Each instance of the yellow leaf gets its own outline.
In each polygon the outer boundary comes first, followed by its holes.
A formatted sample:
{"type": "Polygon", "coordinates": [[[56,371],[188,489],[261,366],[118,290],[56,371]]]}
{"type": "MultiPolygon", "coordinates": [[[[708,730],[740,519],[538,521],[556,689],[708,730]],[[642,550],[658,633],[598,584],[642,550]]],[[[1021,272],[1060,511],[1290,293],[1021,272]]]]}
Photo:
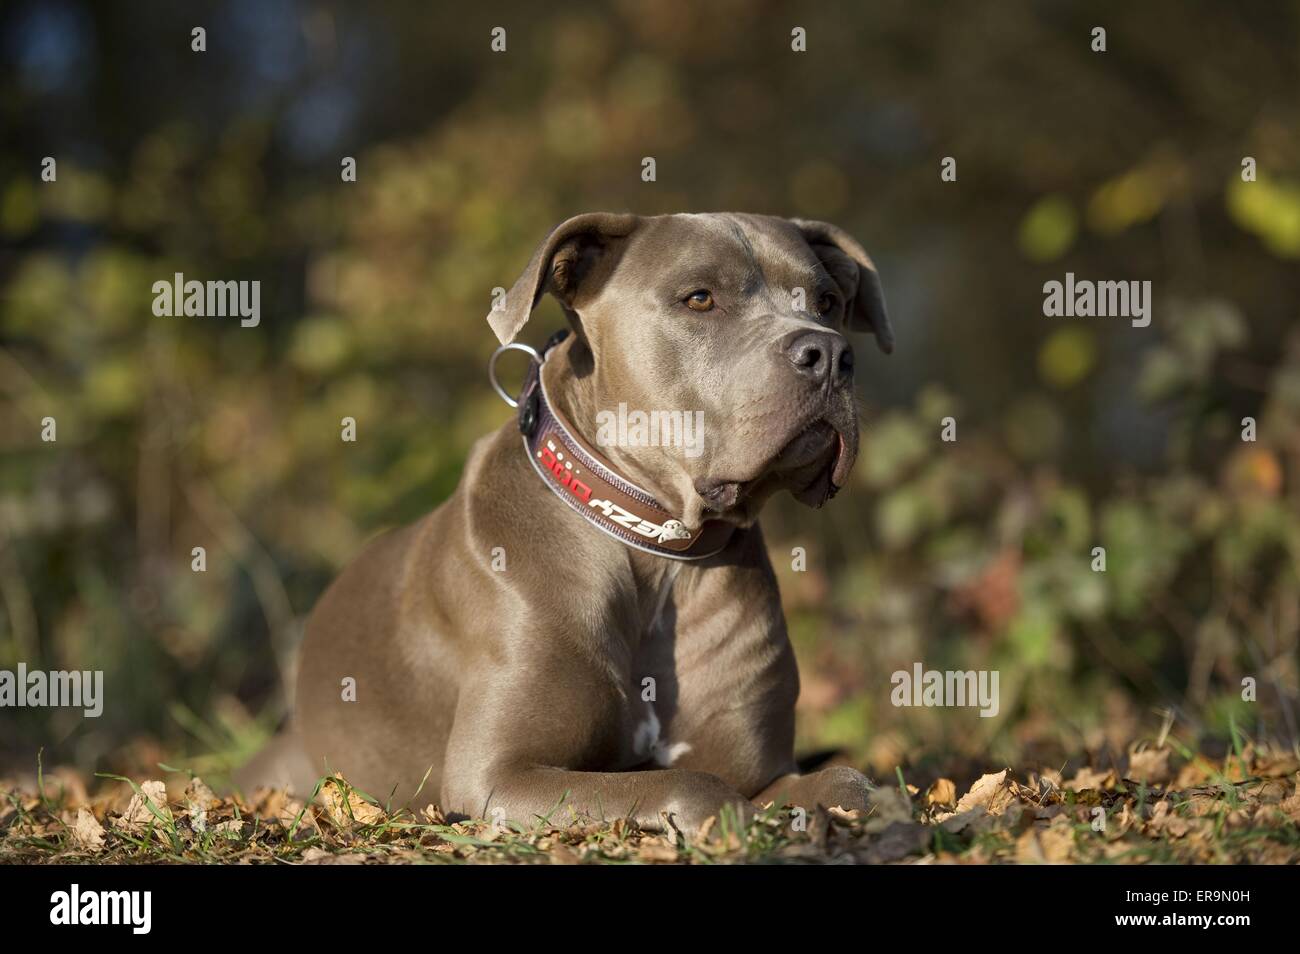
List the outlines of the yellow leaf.
{"type": "Polygon", "coordinates": [[[956,791],[954,782],[946,778],[939,778],[928,789],[925,797],[927,806],[953,806],[956,802],[956,791]]]}
{"type": "Polygon", "coordinates": [[[339,778],[330,778],[323,784],[320,795],[331,820],[340,827],[346,827],[354,823],[364,825],[376,824],[384,818],[384,813],[380,808],[366,801],[339,778]]]}

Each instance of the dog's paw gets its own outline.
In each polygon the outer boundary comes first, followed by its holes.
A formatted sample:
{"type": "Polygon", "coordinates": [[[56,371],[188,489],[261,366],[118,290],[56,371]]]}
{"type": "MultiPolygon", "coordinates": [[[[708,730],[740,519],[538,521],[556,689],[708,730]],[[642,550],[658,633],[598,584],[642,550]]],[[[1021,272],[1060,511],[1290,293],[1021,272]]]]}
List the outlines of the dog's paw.
{"type": "Polygon", "coordinates": [[[726,812],[734,825],[746,826],[755,814],[755,807],[752,802],[735,792],[719,779],[709,777],[703,779],[689,790],[678,795],[664,811],[672,826],[688,836],[694,836],[701,831],[710,818],[718,821],[726,812]]]}
{"type": "Polygon", "coordinates": [[[800,778],[806,784],[801,787],[802,803],[807,805],[816,804],[828,809],[837,807],[849,812],[867,812],[870,807],[870,794],[874,786],[862,773],[848,766],[833,766],[800,778]]]}

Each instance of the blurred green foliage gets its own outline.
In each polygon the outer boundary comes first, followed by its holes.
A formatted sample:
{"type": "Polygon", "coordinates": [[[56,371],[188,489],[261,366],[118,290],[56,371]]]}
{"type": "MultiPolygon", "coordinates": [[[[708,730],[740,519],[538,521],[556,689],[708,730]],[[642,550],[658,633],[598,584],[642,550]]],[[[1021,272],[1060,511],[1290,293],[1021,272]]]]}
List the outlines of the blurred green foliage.
{"type": "MultiPolygon", "coordinates": [[[[0,666],[106,669],[106,715],[92,723],[63,710],[4,712],[0,759],[26,766],[42,745],[48,759],[127,768],[170,753],[241,755],[280,718],[299,625],[325,584],[372,534],[425,513],[453,490],[470,443],[508,417],[484,381],[491,288],[509,285],[547,229],[570,214],[600,208],[654,212],[734,209],[836,220],[877,257],[899,337],[898,354],[859,361],[867,417],[856,484],[818,514],[778,500],[765,521],[803,671],[801,746],[843,746],[879,771],[941,755],[988,760],[1113,750],[1161,724],[1153,709],[1174,708],[1184,730],[1223,736],[1229,721],[1295,741],[1300,540],[1300,138],[1296,7],[1011,3],[954,12],[901,2],[837,6],[671,0],[549,9],[519,2],[487,10],[380,2],[349,10],[327,2],[102,5],[70,1],[6,5],[4,105],[9,136],[0,163],[0,666]],[[1082,277],[1154,281],[1154,324],[1043,318],[1041,284],[1070,270],[1082,277]],[[892,708],[888,676],[921,660],[929,668],[999,668],[1001,713],[892,708]],[[263,324],[152,316],[150,285],[179,271],[190,278],[261,279],[263,324]],[[508,27],[508,53],[489,53],[490,27],[508,27]],[[1107,24],[1109,52],[1090,52],[1089,29],[1107,24]],[[809,53],[789,52],[791,26],[808,28],[809,53]],[[195,22],[209,29],[208,53],[188,49],[195,22]],[[358,443],[339,442],[341,417],[357,418],[358,443]],[[58,157],[57,183],[39,180],[41,157],[58,157]],[[1259,703],[1241,702],[1242,677],[1259,680],[1259,703]],[[939,181],[941,157],[957,158],[958,182],[939,181]],[[340,182],[341,157],[357,158],[358,182],[340,182]],[[190,572],[193,546],[208,548],[207,573],[190,572]],[[639,180],[645,155],[658,158],[659,182],[639,180]],[[940,441],[940,419],[957,418],[957,442],[940,441]],[[57,418],[58,443],[39,440],[44,417],[57,418]],[[1258,182],[1239,179],[1245,155],[1258,159],[1258,182]],[[789,551],[802,544],[810,569],[792,572],[789,551]],[[1240,440],[1244,416],[1258,419],[1258,441],[1240,440]],[[1106,547],[1106,572],[1091,570],[1095,546],[1106,547]]],[[[525,336],[539,342],[563,319],[546,303],[525,336]]]]}

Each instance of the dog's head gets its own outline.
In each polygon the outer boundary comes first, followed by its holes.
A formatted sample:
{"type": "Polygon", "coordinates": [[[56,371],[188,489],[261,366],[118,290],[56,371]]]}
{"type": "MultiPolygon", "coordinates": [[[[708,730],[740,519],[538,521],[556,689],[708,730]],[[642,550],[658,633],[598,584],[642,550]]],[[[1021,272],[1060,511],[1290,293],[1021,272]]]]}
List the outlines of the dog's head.
{"type": "Polygon", "coordinates": [[[643,217],[627,214],[593,213],[573,217],[551,232],[488,321],[503,344],[515,339],[543,291],[550,290],[562,304],[577,335],[567,349],[573,394],[557,399],[581,433],[627,473],[694,525],[705,515],[750,523],[764,500],[783,486],[805,503],[817,507],[846,482],[858,448],[857,414],[852,391],[854,360],[848,332],[871,332],[882,351],[892,352],[893,338],[877,273],[864,250],[838,227],[822,222],[743,214],[690,214],[643,217]]]}

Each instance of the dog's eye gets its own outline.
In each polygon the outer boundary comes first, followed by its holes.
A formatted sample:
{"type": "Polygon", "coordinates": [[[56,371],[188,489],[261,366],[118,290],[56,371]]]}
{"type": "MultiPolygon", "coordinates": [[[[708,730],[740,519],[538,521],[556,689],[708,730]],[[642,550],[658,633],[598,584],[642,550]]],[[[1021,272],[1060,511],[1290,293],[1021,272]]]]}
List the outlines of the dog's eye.
{"type": "Polygon", "coordinates": [[[825,293],[819,297],[816,307],[818,314],[824,316],[830,313],[835,307],[838,301],[837,297],[832,293],[825,293]]]}
{"type": "Polygon", "coordinates": [[[714,306],[714,301],[710,292],[702,289],[694,292],[688,296],[684,300],[687,306],[693,310],[702,312],[712,310],[714,306]]]}

